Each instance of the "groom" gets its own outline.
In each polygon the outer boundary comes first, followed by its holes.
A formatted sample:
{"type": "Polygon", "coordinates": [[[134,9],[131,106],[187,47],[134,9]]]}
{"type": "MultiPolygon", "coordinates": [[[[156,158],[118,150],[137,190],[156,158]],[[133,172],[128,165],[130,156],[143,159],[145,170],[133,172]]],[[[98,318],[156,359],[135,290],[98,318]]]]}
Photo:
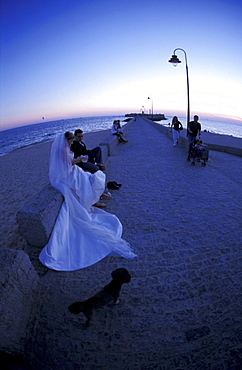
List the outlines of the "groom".
{"type": "Polygon", "coordinates": [[[88,155],[88,162],[84,163],[82,162],[77,164],[82,168],[82,169],[91,173],[95,173],[99,170],[105,170],[105,166],[102,163],[102,154],[101,149],[100,147],[96,147],[90,150],[87,150],[86,147],[85,143],[83,141],[83,137],[84,135],[82,130],[81,129],[77,129],[74,133],[75,138],[74,139],[73,143],[71,146],[71,150],[74,154],[74,158],[76,158],[82,155],[88,155]]]}

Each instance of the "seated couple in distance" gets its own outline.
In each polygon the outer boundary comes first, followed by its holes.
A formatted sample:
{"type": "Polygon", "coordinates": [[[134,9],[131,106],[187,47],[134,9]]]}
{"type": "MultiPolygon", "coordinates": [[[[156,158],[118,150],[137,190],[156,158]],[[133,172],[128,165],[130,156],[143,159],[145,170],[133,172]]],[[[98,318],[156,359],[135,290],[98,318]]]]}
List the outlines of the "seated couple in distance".
{"type": "Polygon", "coordinates": [[[120,120],[114,120],[111,128],[111,134],[114,135],[118,136],[120,144],[121,143],[126,143],[129,141],[125,139],[122,130],[121,132],[121,127],[120,120]]]}

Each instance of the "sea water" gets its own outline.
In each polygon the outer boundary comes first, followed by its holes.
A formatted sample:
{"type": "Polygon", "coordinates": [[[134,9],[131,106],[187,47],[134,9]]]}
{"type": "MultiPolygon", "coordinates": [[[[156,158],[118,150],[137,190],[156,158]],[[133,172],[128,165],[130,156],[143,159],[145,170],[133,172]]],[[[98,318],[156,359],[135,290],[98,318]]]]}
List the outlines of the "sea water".
{"type": "Polygon", "coordinates": [[[73,132],[77,129],[82,129],[84,133],[110,129],[110,133],[113,121],[118,119],[122,121],[126,118],[123,116],[96,116],[94,117],[84,117],[69,119],[65,119],[48,122],[44,122],[5,130],[0,132],[0,156],[5,155],[15,150],[22,149],[37,144],[53,141],[58,135],[67,131],[73,132]]]}
{"type": "MultiPolygon", "coordinates": [[[[40,143],[42,143],[54,140],[56,136],[67,131],[75,132],[73,131],[78,128],[82,129],[85,133],[110,129],[114,119],[119,119],[123,125],[126,118],[123,114],[123,116],[105,116],[83,117],[70,119],[66,119],[48,122],[43,122],[35,124],[24,126],[2,131],[0,131],[0,157],[13,151],[31,146],[40,143]]],[[[238,121],[230,119],[219,118],[213,119],[204,117],[200,117],[199,120],[202,126],[202,131],[206,130],[210,132],[233,136],[242,138],[242,121],[238,121]]],[[[166,125],[172,121],[172,116],[166,116],[167,120],[158,122],[158,123],[166,125]]],[[[186,117],[179,117],[179,119],[186,129],[186,117]]]]}

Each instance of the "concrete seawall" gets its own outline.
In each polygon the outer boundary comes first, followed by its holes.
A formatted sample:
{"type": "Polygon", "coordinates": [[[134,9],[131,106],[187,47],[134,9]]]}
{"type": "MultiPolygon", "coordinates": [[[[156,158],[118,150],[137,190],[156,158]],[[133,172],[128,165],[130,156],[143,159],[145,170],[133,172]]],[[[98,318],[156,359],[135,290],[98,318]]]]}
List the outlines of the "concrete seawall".
{"type": "MultiPolygon", "coordinates": [[[[212,133],[201,131],[201,138],[204,144],[208,146],[209,150],[213,150],[222,152],[242,157],[242,139],[235,137],[231,136],[212,133]]],[[[153,126],[171,139],[172,139],[172,133],[171,128],[159,123],[150,121],[148,120],[153,126]]],[[[187,132],[185,128],[180,134],[180,140],[179,138],[180,145],[186,148],[188,147],[187,132]]]]}

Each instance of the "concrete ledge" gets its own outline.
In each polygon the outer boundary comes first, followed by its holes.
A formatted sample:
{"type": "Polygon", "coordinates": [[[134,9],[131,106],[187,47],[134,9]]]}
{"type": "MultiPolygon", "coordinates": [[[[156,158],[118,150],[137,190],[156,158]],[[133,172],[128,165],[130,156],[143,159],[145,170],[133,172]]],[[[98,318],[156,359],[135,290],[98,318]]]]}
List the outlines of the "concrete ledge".
{"type": "MultiPolygon", "coordinates": [[[[168,136],[171,140],[173,140],[172,131],[170,127],[166,127],[164,126],[149,120],[149,123],[155,127],[157,129],[168,136]]],[[[182,131],[181,131],[179,139],[179,147],[183,147],[187,152],[188,154],[188,139],[186,135],[186,129],[182,131]]],[[[205,160],[207,161],[209,158],[209,146],[203,141],[205,149],[204,156],[205,160]]]]}
{"type": "Polygon", "coordinates": [[[99,146],[102,148],[103,146],[106,147],[108,155],[109,156],[111,156],[111,154],[116,147],[119,143],[118,138],[116,135],[111,135],[110,133],[110,136],[109,136],[100,143],[99,142],[99,146]]]}
{"type": "Polygon", "coordinates": [[[223,145],[214,144],[210,143],[207,143],[208,148],[211,150],[219,151],[222,152],[234,155],[241,157],[242,157],[242,150],[241,148],[231,147],[223,145]]]}
{"type": "Polygon", "coordinates": [[[28,338],[27,334],[30,324],[29,319],[33,311],[35,295],[37,288],[38,288],[39,278],[31,263],[27,254],[23,251],[19,251],[7,249],[0,249],[0,279],[1,283],[0,298],[1,303],[0,338],[0,350],[9,353],[21,355],[25,353],[24,352],[28,338]]]}
{"type": "Polygon", "coordinates": [[[17,215],[17,219],[20,231],[26,241],[28,245],[42,247],[46,245],[48,241],[60,209],[63,201],[63,196],[59,191],[55,189],[49,184],[45,187],[37,194],[32,198],[18,211],[17,215]]]}
{"type": "Polygon", "coordinates": [[[102,160],[104,164],[107,160],[108,158],[108,147],[104,145],[100,145],[100,146],[102,153],[102,160]]]}
{"type": "MultiPolygon", "coordinates": [[[[112,156],[111,155],[113,151],[119,143],[118,136],[114,135],[113,135],[110,133],[103,141],[99,143],[99,145],[101,148],[106,147],[107,149],[108,156],[112,156]]],[[[127,133],[127,128],[128,130],[129,125],[132,120],[123,126],[122,127],[122,131],[125,133],[127,133]]],[[[102,151],[104,150],[103,148],[102,151]]]]}
{"type": "MultiPolygon", "coordinates": [[[[208,148],[210,150],[218,151],[238,156],[242,157],[242,146],[241,148],[242,139],[226,135],[211,133],[201,131],[201,138],[203,142],[208,148]]],[[[165,134],[172,140],[172,135],[171,128],[146,119],[149,123],[165,134]]],[[[186,134],[186,128],[181,133],[179,140],[179,146],[182,146],[187,149],[188,147],[188,140],[186,134]]]]}

